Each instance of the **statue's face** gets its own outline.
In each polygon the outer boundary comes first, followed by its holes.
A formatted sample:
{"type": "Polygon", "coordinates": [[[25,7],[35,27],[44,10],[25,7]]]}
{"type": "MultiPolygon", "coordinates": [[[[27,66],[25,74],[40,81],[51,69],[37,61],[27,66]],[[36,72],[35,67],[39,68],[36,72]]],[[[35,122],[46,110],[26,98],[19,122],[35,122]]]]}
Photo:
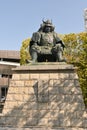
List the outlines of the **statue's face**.
{"type": "Polygon", "coordinates": [[[51,27],[49,26],[45,26],[44,31],[44,32],[49,33],[51,31],[51,27]]]}

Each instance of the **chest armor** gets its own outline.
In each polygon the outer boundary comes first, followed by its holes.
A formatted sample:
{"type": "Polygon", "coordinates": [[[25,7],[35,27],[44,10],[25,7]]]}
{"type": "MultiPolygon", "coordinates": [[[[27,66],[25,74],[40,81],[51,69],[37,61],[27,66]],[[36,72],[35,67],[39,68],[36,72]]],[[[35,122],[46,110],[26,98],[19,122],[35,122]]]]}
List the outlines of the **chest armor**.
{"type": "Polygon", "coordinates": [[[41,46],[53,46],[54,40],[53,34],[51,33],[42,33],[41,36],[41,41],[40,42],[41,46]]]}

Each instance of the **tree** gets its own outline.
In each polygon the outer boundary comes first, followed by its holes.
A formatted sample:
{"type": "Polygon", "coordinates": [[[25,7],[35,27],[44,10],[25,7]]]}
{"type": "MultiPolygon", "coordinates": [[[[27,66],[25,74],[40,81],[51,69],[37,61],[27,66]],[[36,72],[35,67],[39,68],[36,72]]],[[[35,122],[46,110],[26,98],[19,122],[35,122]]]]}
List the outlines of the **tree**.
{"type": "Polygon", "coordinates": [[[20,59],[21,57],[20,63],[21,65],[26,64],[26,61],[31,58],[29,52],[29,48],[30,38],[25,40],[22,42],[22,45],[20,51],[20,59]]]}
{"type": "Polygon", "coordinates": [[[83,44],[81,46],[81,51],[79,57],[79,61],[77,65],[78,67],[78,71],[79,79],[81,86],[83,94],[84,100],[86,106],[87,108],[87,33],[81,33],[80,35],[83,41],[83,44]]]}

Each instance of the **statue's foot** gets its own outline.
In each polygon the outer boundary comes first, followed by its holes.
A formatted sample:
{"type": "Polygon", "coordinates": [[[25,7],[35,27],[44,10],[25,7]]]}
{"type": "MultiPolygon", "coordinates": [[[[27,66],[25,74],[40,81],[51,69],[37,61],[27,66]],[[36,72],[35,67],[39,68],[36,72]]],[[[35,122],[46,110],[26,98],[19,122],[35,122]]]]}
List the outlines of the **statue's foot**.
{"type": "Polygon", "coordinates": [[[60,60],[58,61],[60,62],[66,62],[66,59],[62,59],[60,60]]]}
{"type": "Polygon", "coordinates": [[[36,61],[34,60],[28,60],[28,63],[36,63],[36,61]]]}
{"type": "Polygon", "coordinates": [[[55,62],[66,62],[66,59],[59,59],[55,62]]]}

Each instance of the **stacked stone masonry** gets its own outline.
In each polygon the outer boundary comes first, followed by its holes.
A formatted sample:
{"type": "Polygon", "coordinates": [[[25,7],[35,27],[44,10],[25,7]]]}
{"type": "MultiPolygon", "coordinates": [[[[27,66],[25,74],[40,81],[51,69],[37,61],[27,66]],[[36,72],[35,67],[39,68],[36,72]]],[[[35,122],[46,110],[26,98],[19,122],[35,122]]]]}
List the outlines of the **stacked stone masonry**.
{"type": "Polygon", "coordinates": [[[37,130],[41,129],[42,130],[48,129],[48,130],[52,129],[59,130],[87,130],[87,114],[86,112],[81,89],[79,84],[78,77],[72,65],[62,64],[49,64],[41,65],[37,64],[39,65],[22,66],[15,69],[14,68],[14,73],[11,81],[10,84],[2,115],[1,114],[0,125],[1,127],[18,128],[25,128],[25,130],[28,128],[37,130]]]}

